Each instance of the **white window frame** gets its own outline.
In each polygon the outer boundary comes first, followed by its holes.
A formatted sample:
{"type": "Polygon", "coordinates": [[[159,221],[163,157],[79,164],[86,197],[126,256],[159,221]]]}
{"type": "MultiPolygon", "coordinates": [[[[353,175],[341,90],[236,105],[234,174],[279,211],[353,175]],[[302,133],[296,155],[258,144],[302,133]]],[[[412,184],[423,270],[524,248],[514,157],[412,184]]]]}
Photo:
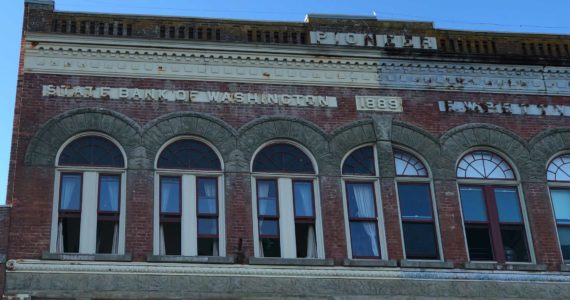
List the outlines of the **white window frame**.
{"type": "Polygon", "coordinates": [[[505,262],[505,264],[517,265],[536,264],[536,259],[533,242],[524,195],[522,188],[522,184],[520,174],[512,160],[507,156],[501,152],[495,149],[487,147],[474,147],[460,154],[456,162],[454,170],[454,175],[457,181],[457,199],[461,214],[460,213],[462,224],[464,241],[467,258],[470,262],[479,263],[497,263],[497,261],[472,261],[470,257],[465,226],[465,221],[463,215],[463,211],[460,192],[460,186],[465,185],[476,185],[483,186],[487,185],[496,186],[515,187],[517,190],[522,213],[530,259],[530,262],[505,262]],[[516,180],[477,179],[467,179],[457,178],[457,169],[462,158],[466,155],[475,151],[488,151],[500,157],[508,163],[512,170],[516,180]]]}
{"type": "Polygon", "coordinates": [[[321,210],[318,170],[316,162],[313,156],[305,147],[298,143],[288,140],[277,139],[267,142],[261,145],[254,153],[250,162],[251,180],[252,202],[252,212],[254,243],[254,257],[260,257],[259,236],[259,229],[257,199],[257,180],[272,179],[277,181],[279,216],[279,226],[281,258],[297,258],[296,253],[295,222],[293,191],[293,181],[298,180],[312,181],[313,185],[315,216],[315,233],[317,245],[317,259],[325,259],[324,239],[321,210]],[[298,148],[310,159],[316,174],[273,173],[257,172],[253,172],[253,164],[258,153],[266,147],[275,144],[289,144],[298,148]]]}
{"type": "Polygon", "coordinates": [[[376,207],[378,235],[380,251],[380,260],[388,260],[388,252],[384,217],[383,210],[383,204],[381,196],[381,189],[379,167],[379,163],[377,155],[377,148],[375,144],[364,144],[350,150],[343,158],[341,162],[340,169],[342,181],[342,193],[346,241],[347,247],[347,255],[349,259],[353,259],[350,228],[350,223],[348,213],[348,201],[346,191],[346,182],[356,182],[373,183],[375,200],[376,202],[376,207]],[[368,146],[373,146],[374,158],[374,168],[376,176],[348,175],[342,174],[342,169],[347,158],[355,151],[368,146]]]}
{"type": "Polygon", "coordinates": [[[218,187],[217,191],[218,195],[218,256],[222,257],[226,256],[225,202],[224,175],[224,162],[220,153],[214,145],[208,141],[202,138],[194,136],[180,136],[167,141],[157,152],[154,164],[155,171],[154,176],[154,194],[153,217],[153,256],[166,255],[160,253],[160,177],[165,176],[180,177],[181,179],[181,237],[181,256],[198,256],[198,226],[197,207],[196,203],[197,199],[197,178],[216,178],[218,187]],[[221,167],[221,171],[190,170],[184,169],[158,169],[158,160],[163,150],[172,144],[181,140],[195,140],[203,143],[210,147],[218,157],[221,167]]]}
{"type": "MultiPolygon", "coordinates": [[[[570,264],[570,259],[564,259],[561,247],[557,221],[556,220],[556,214],[554,209],[554,205],[551,192],[551,189],[564,189],[570,191],[570,181],[549,181],[547,178],[547,173],[545,173],[545,177],[547,181],[548,191],[548,196],[550,201],[553,219],[553,225],[555,229],[556,233],[556,238],[558,246],[563,263],[567,265],[570,264]]],[[[559,157],[565,155],[570,155],[569,151],[561,151],[552,156],[552,158],[548,160],[546,166],[546,171],[548,168],[553,161],[559,157]]]]}
{"type": "Polygon", "coordinates": [[[443,261],[445,260],[443,251],[440,228],[438,210],[431,169],[423,157],[416,152],[406,147],[398,146],[393,146],[394,149],[409,153],[421,162],[426,169],[427,177],[399,176],[395,173],[395,181],[396,187],[395,191],[397,200],[398,214],[402,244],[402,247],[404,258],[408,259],[406,253],[403,229],[403,224],[401,216],[400,202],[398,184],[401,183],[428,183],[430,190],[431,204],[436,236],[437,247],[439,258],[437,259],[410,259],[408,260],[421,261],[443,261]]]}
{"type": "Polygon", "coordinates": [[[120,175],[121,179],[120,185],[119,214],[119,234],[117,250],[118,255],[125,255],[126,205],[127,157],[123,148],[116,140],[109,136],[98,132],[85,132],[74,136],[66,141],[60,148],[57,153],[55,163],[55,170],[54,191],[52,211],[52,219],[50,245],[50,253],[57,253],[59,214],[60,193],[61,175],[67,173],[82,173],[82,185],[81,217],[79,249],[78,254],[96,254],[97,217],[98,209],[99,179],[100,175],[109,175],[111,174],[120,175]],[[59,159],[62,152],[70,143],[80,138],[94,136],[104,138],[108,140],[117,146],[123,156],[125,164],[122,168],[94,167],[68,166],[59,166],[59,159]]]}

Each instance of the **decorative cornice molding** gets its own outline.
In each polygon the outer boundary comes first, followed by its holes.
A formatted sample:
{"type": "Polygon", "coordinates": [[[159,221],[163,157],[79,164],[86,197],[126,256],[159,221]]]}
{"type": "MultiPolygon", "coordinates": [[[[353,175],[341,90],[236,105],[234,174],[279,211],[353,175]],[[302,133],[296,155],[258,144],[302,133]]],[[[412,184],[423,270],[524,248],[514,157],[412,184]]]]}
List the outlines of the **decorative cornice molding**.
{"type": "Polygon", "coordinates": [[[558,67],[548,67],[521,65],[511,65],[426,61],[421,61],[401,59],[381,59],[379,64],[380,74],[380,87],[385,88],[427,90],[476,92],[491,93],[526,94],[553,95],[570,95],[570,68],[558,67]]]}
{"type": "Polygon", "coordinates": [[[374,270],[369,268],[347,267],[276,266],[238,265],[216,265],[163,263],[128,263],[80,262],[63,262],[28,260],[8,260],[7,265],[7,272],[33,273],[40,272],[58,273],[131,274],[186,275],[243,277],[241,276],[284,277],[331,278],[360,279],[401,279],[424,280],[456,280],[526,282],[559,282],[566,283],[570,282],[570,276],[557,273],[534,273],[515,271],[485,271],[435,270],[431,269],[419,270],[405,270],[397,268],[386,268],[374,270]]]}

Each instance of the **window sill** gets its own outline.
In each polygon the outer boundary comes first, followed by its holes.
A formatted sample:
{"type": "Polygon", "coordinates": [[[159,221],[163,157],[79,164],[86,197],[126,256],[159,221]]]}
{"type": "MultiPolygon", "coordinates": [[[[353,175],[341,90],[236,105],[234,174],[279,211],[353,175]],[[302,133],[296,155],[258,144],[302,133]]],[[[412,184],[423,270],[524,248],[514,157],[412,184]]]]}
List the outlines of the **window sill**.
{"type": "Polygon", "coordinates": [[[446,261],[435,260],[431,261],[427,260],[400,260],[399,265],[403,268],[421,268],[444,269],[452,269],[454,268],[454,264],[452,262],[446,261]]]}
{"type": "Polygon", "coordinates": [[[525,263],[513,263],[499,264],[495,262],[468,262],[464,264],[466,269],[483,270],[495,270],[518,271],[526,271],[537,272],[546,271],[547,269],[546,265],[541,264],[525,263]]]}
{"type": "Polygon", "coordinates": [[[128,253],[123,255],[113,254],[91,254],[69,253],[52,253],[45,251],[42,254],[42,259],[47,260],[55,260],[78,261],[117,261],[128,262],[132,261],[132,256],[128,253]]]}
{"type": "Polygon", "coordinates": [[[570,262],[565,262],[565,263],[561,265],[561,271],[564,272],[570,272],[570,265],[568,263],[570,262]]]}
{"type": "Polygon", "coordinates": [[[147,255],[147,262],[159,262],[182,263],[196,263],[217,264],[234,264],[234,257],[209,256],[186,256],[164,255],[147,255]]]}
{"type": "Polygon", "coordinates": [[[0,264],[2,264],[6,262],[6,255],[2,254],[0,256],[0,264]]]}
{"type": "Polygon", "coordinates": [[[397,267],[397,261],[395,260],[391,260],[369,259],[345,259],[343,264],[345,265],[343,266],[360,267],[397,267]]]}
{"type": "Polygon", "coordinates": [[[335,262],[331,259],[319,259],[297,258],[283,258],[261,257],[249,257],[249,264],[254,265],[266,265],[303,266],[333,266],[335,262]]]}

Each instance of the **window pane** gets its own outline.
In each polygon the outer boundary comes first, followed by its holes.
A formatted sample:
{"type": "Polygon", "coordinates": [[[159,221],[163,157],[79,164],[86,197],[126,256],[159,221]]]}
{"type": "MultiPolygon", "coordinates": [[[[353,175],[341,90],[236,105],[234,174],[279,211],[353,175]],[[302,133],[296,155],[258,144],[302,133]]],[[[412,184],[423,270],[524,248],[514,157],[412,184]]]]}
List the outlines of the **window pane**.
{"type": "Polygon", "coordinates": [[[277,210],[277,182],[273,180],[270,181],[266,180],[260,180],[257,182],[258,204],[259,215],[266,216],[274,216],[278,215],[277,210]]]}
{"type": "Polygon", "coordinates": [[[217,155],[213,150],[213,149],[204,143],[196,140],[180,140],[171,144],[164,149],[159,156],[157,164],[158,168],[181,169],[215,170],[221,170],[221,163],[217,155]]]}
{"type": "Polygon", "coordinates": [[[217,179],[213,178],[206,179],[202,178],[197,180],[198,192],[198,214],[217,214],[217,179]]]}
{"type": "Polygon", "coordinates": [[[430,223],[403,223],[403,231],[407,258],[411,258],[420,259],[420,258],[433,259],[437,258],[437,244],[435,235],[434,224],[430,223]]]}
{"type": "Polygon", "coordinates": [[[68,253],[79,253],[80,224],[81,221],[80,218],[63,218],[60,224],[62,232],[61,236],[60,236],[63,240],[63,252],[68,253]]]}
{"type": "Polygon", "coordinates": [[[161,255],[181,255],[181,224],[178,222],[165,222],[161,224],[161,234],[162,242],[161,248],[164,247],[161,251],[161,255]]]}
{"type": "Polygon", "coordinates": [[[558,229],[558,234],[561,248],[564,260],[570,260],[570,227],[563,227],[559,226],[558,229]]]}
{"type": "Polygon", "coordinates": [[[485,204],[482,188],[478,187],[460,187],[460,195],[463,213],[464,219],[466,221],[487,221],[486,205],[485,204]]]}
{"type": "Polygon", "coordinates": [[[502,238],[506,259],[507,261],[520,262],[526,262],[530,261],[528,251],[526,244],[526,235],[524,231],[524,227],[522,226],[503,225],[501,228],[501,232],[502,238]]]}
{"type": "Polygon", "coordinates": [[[560,190],[554,189],[550,191],[557,223],[562,224],[570,224],[570,190],[560,190]]]}
{"type": "Polygon", "coordinates": [[[314,224],[306,223],[296,223],[295,226],[295,230],[297,257],[300,258],[317,258],[317,253],[316,240],[314,224]]]}
{"type": "Polygon", "coordinates": [[[398,194],[400,203],[401,217],[404,219],[417,219],[432,220],[432,213],[430,191],[428,184],[398,184],[398,194]]]}
{"type": "Polygon", "coordinates": [[[369,175],[373,176],[377,173],[375,171],[374,152],[374,148],[371,146],[367,146],[353,151],[346,159],[343,166],[342,170],[342,174],[347,175],[369,175]]]}
{"type": "Polygon", "coordinates": [[[198,221],[198,234],[201,235],[217,235],[218,230],[217,227],[217,219],[205,218],[199,218],[198,221]]]}
{"type": "Polygon", "coordinates": [[[62,174],[60,210],[66,210],[81,211],[81,186],[82,176],[78,174],[62,174]]]}
{"type": "Polygon", "coordinates": [[[374,194],[373,185],[370,183],[347,183],[347,192],[349,211],[349,216],[352,217],[371,218],[375,218],[376,214],[374,200],[374,194]]]}
{"type": "Polygon", "coordinates": [[[261,240],[261,247],[260,251],[262,257],[280,257],[280,240],[278,239],[274,239],[264,238],[262,239],[261,240]]]}
{"type": "Polygon", "coordinates": [[[516,188],[494,188],[495,196],[498,212],[500,222],[522,222],[521,212],[516,188]]]}
{"type": "Polygon", "coordinates": [[[293,185],[294,190],[295,208],[295,216],[300,217],[314,216],[313,207],[313,197],[312,182],[294,182],[293,185]]]}
{"type": "Polygon", "coordinates": [[[175,178],[171,177],[161,177],[161,213],[180,213],[180,178],[178,177],[175,178]]]}
{"type": "Polygon", "coordinates": [[[218,256],[218,242],[217,238],[198,238],[198,255],[201,256],[218,256]]]}
{"type": "Polygon", "coordinates": [[[96,245],[97,249],[97,253],[117,253],[118,241],[118,221],[111,221],[99,220],[97,223],[97,240],[96,245]]]}
{"type": "Polygon", "coordinates": [[[259,223],[259,227],[260,235],[277,236],[279,235],[279,224],[277,220],[260,220],[259,223]]]}
{"type": "Polygon", "coordinates": [[[472,260],[477,261],[486,260],[488,261],[493,260],[493,254],[491,246],[490,236],[489,231],[487,227],[473,226],[466,226],[466,233],[470,258],[472,260]]]}
{"type": "Polygon", "coordinates": [[[112,142],[103,137],[91,136],[78,138],[67,145],[60,155],[59,162],[60,165],[71,166],[93,166],[120,167],[120,168],[125,167],[123,155],[117,146],[112,142]]]}
{"type": "Polygon", "coordinates": [[[114,212],[119,212],[119,198],[120,176],[113,175],[115,176],[100,176],[99,204],[99,211],[114,212]]]}
{"type": "Polygon", "coordinates": [[[314,173],[314,171],[312,163],[308,156],[300,149],[290,144],[274,144],[266,147],[259,152],[256,156],[253,163],[253,172],[267,172],[290,173],[314,173]]]}
{"type": "Polygon", "coordinates": [[[352,252],[353,257],[379,257],[380,255],[377,231],[376,224],[373,222],[351,222],[350,225],[352,252]]]}

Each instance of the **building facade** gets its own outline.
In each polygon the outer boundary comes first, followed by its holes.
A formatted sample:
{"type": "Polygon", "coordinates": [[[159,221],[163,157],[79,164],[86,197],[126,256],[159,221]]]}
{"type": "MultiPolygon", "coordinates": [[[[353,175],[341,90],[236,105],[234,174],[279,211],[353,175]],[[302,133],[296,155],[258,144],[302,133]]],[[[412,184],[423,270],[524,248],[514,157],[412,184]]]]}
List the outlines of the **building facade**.
{"type": "Polygon", "coordinates": [[[8,191],[7,207],[0,207],[0,258],[2,263],[0,286],[9,299],[151,299],[186,298],[235,299],[304,298],[327,299],[478,298],[561,299],[570,294],[570,163],[570,40],[568,36],[492,33],[438,30],[431,23],[390,21],[354,16],[308,15],[304,23],[247,21],[57,12],[52,1],[26,0],[8,191]]]}

